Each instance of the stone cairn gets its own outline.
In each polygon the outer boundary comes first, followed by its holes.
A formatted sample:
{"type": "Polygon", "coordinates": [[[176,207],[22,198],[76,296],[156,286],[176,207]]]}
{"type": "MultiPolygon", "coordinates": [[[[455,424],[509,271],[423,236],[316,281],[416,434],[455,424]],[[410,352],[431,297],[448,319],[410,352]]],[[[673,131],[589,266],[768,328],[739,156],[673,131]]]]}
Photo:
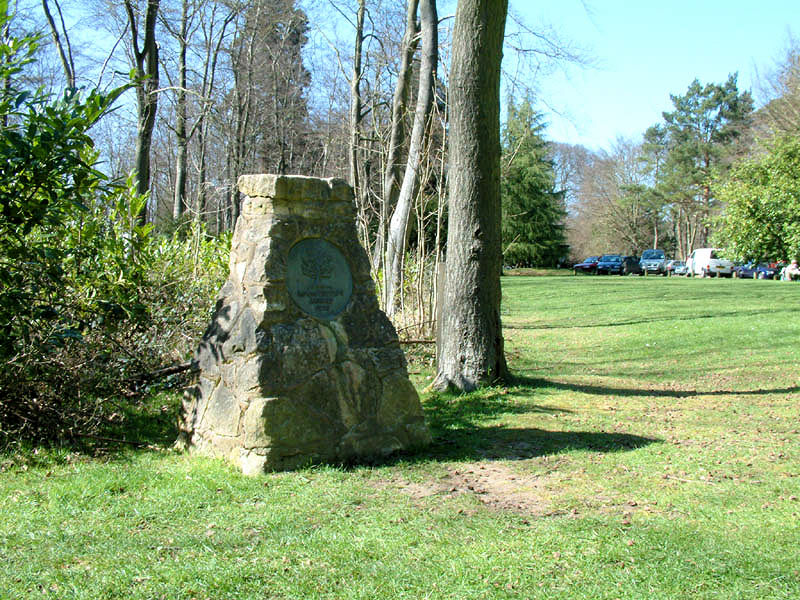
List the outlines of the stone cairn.
{"type": "Polygon", "coordinates": [[[339,462],[378,456],[425,445],[430,441],[417,393],[408,378],[406,362],[393,325],[379,308],[367,256],[357,239],[352,189],[344,181],[295,176],[245,175],[237,183],[245,197],[232,240],[229,278],[220,291],[213,316],[193,359],[199,378],[185,395],[180,441],[190,450],[231,460],[247,474],[294,468],[317,462],[339,462]]]}

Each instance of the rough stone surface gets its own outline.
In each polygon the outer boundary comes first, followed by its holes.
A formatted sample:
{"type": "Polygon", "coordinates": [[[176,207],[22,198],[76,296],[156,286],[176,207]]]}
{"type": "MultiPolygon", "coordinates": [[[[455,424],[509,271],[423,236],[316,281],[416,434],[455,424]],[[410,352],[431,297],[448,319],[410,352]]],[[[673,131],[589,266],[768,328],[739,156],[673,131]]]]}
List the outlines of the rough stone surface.
{"type": "Polygon", "coordinates": [[[417,393],[409,381],[405,359],[392,324],[379,309],[366,254],[357,241],[352,189],[342,180],[276,175],[246,175],[239,178],[239,189],[246,195],[232,241],[229,279],[221,288],[212,319],[193,360],[199,372],[197,383],[186,391],[181,439],[192,451],[226,458],[238,464],[245,474],[294,468],[321,461],[338,462],[381,455],[425,445],[430,441],[417,393]],[[305,313],[289,293],[288,277],[294,294],[317,294],[317,304],[337,295],[337,281],[342,280],[342,262],[325,261],[330,243],[338,261],[343,254],[352,280],[352,294],[342,312],[308,309],[324,318],[305,313]],[[286,271],[289,252],[300,241],[317,238],[327,243],[306,243],[299,263],[295,252],[293,272],[286,271]]]}

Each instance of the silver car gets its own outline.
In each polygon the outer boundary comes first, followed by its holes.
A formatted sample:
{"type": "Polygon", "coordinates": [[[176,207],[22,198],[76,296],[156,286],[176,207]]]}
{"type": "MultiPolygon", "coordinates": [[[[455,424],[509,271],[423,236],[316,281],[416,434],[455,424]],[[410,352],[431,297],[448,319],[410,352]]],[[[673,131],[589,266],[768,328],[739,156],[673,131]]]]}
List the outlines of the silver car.
{"type": "Polygon", "coordinates": [[[668,275],[681,275],[685,276],[688,271],[687,267],[684,261],[676,260],[671,260],[667,262],[666,269],[668,275]]]}
{"type": "Polygon", "coordinates": [[[667,275],[665,254],[663,250],[655,249],[644,250],[640,260],[640,266],[645,274],[656,274],[667,275]]]}

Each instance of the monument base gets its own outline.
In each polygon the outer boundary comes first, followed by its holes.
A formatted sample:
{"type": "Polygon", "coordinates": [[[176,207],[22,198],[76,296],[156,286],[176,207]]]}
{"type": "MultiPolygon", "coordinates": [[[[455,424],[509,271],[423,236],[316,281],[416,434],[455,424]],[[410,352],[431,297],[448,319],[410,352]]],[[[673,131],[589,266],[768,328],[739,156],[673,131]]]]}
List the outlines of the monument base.
{"type": "Polygon", "coordinates": [[[357,239],[352,191],[346,182],[294,176],[250,175],[239,178],[239,189],[246,195],[232,241],[229,278],[220,291],[214,315],[193,359],[199,372],[197,383],[185,395],[181,439],[190,450],[233,460],[247,474],[295,468],[318,462],[340,462],[379,456],[425,445],[431,441],[416,391],[408,378],[406,363],[393,326],[378,305],[367,256],[357,239]]]}

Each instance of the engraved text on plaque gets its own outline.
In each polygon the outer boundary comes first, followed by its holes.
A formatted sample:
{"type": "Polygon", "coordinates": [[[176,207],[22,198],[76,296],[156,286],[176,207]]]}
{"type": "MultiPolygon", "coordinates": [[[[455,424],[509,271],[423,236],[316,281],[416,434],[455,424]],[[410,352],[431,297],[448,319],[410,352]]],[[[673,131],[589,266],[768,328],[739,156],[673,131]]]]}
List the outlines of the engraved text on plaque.
{"type": "Polygon", "coordinates": [[[343,254],[332,244],[320,238],[307,238],[297,243],[289,250],[287,269],[287,286],[290,297],[304,313],[323,320],[332,320],[345,309],[351,297],[353,286],[350,268],[343,254]]]}

